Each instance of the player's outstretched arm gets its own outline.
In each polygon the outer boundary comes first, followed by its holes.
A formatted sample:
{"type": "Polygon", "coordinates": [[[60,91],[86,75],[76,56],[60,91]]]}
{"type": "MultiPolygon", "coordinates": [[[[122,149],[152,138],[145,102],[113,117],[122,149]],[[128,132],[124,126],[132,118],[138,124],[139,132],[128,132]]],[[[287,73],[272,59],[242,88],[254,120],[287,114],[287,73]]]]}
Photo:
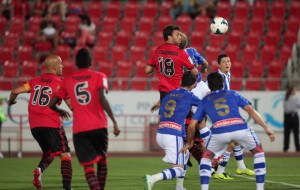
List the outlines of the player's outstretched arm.
{"type": "Polygon", "coordinates": [[[149,65],[147,65],[145,69],[145,73],[148,74],[149,74],[155,71],[155,67],[153,67],[149,65]]]}
{"type": "Polygon", "coordinates": [[[115,132],[113,132],[115,136],[118,136],[120,133],[120,129],[119,131],[118,125],[115,119],[112,111],[108,101],[105,96],[104,94],[104,90],[102,87],[101,90],[100,88],[98,92],[99,94],[100,101],[101,103],[103,108],[108,115],[109,117],[112,121],[114,126],[113,125],[114,131],[115,132]]]}
{"type": "Polygon", "coordinates": [[[7,100],[7,104],[10,106],[17,103],[16,99],[19,94],[28,92],[28,91],[23,84],[22,86],[20,86],[12,90],[10,94],[9,100],[7,100]]]}
{"type": "Polygon", "coordinates": [[[248,105],[244,107],[244,109],[258,124],[263,127],[266,133],[269,137],[271,142],[273,142],[275,139],[275,134],[266,124],[262,119],[259,113],[249,105],[248,105]]]}
{"type": "Polygon", "coordinates": [[[154,105],[152,106],[150,110],[151,112],[152,113],[160,108],[160,100],[158,100],[158,102],[154,105]]]}
{"type": "Polygon", "coordinates": [[[54,111],[58,112],[60,115],[62,119],[68,120],[72,117],[71,116],[67,111],[62,109],[57,106],[58,101],[60,101],[60,98],[58,96],[54,95],[49,104],[49,107],[54,111]]]}

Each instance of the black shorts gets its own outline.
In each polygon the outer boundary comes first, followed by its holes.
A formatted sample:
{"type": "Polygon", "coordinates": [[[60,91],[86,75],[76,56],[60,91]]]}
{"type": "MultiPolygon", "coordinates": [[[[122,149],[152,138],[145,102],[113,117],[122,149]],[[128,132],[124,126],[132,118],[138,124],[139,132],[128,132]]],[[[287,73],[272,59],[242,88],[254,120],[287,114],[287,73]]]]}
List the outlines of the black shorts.
{"type": "Polygon", "coordinates": [[[81,132],[73,135],[74,148],[75,148],[76,155],[79,161],[82,166],[96,163],[107,156],[108,140],[108,135],[107,128],[101,128],[103,129],[99,129],[85,132],[81,132]]]}
{"type": "Polygon", "coordinates": [[[52,156],[56,156],[62,154],[60,153],[70,152],[70,148],[68,144],[68,139],[67,139],[65,131],[63,127],[56,128],[44,127],[37,127],[31,129],[31,132],[33,136],[36,140],[44,153],[50,152],[51,157],[52,156]]]}

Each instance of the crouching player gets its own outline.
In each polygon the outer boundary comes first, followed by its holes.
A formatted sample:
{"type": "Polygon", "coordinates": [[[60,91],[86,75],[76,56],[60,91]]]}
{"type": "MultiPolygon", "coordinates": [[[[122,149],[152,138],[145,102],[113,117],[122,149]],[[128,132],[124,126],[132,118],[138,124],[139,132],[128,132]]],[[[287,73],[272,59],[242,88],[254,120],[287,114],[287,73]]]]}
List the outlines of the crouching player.
{"type": "Polygon", "coordinates": [[[182,148],[180,152],[185,152],[191,145],[195,131],[195,127],[198,121],[202,121],[206,114],[208,115],[212,121],[213,125],[211,129],[211,135],[206,147],[207,148],[200,162],[200,174],[201,190],[208,190],[211,176],[211,161],[215,155],[221,155],[226,149],[230,142],[235,141],[242,145],[245,148],[253,153],[254,157],[254,167],[256,178],[256,190],[263,190],[266,172],[266,163],[263,149],[259,146],[260,141],[256,135],[241,116],[239,112],[239,107],[243,108],[265,131],[269,137],[271,142],[275,140],[275,134],[266,124],[262,119],[258,113],[254,110],[250,104],[250,102],[243,97],[236,91],[222,90],[223,86],[223,77],[218,73],[212,73],[207,76],[208,83],[211,93],[204,98],[203,99],[192,119],[188,127],[187,138],[187,144],[182,148]]]}

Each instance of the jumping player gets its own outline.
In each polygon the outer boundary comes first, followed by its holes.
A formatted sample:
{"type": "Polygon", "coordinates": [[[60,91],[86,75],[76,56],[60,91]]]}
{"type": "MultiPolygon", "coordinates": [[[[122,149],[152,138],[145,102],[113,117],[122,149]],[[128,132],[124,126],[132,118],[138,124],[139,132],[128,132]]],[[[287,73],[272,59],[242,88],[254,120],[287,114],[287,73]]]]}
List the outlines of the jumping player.
{"type": "MultiPolygon", "coordinates": [[[[68,140],[61,122],[60,115],[49,108],[48,105],[53,97],[54,93],[58,89],[61,82],[60,76],[62,75],[62,69],[63,67],[61,57],[54,55],[50,55],[45,59],[46,72],[38,77],[32,79],[23,85],[12,90],[9,100],[7,102],[9,106],[17,103],[16,100],[17,96],[22,93],[30,93],[30,97],[28,107],[30,128],[33,136],[37,141],[43,152],[43,154],[38,166],[34,171],[34,175],[33,184],[36,189],[42,189],[42,183],[41,179],[44,172],[54,159],[55,156],[60,156],[61,160],[61,169],[63,189],[67,190],[71,190],[72,170],[72,166],[70,153],[70,149],[68,145],[68,140]]],[[[70,106],[69,101],[66,96],[66,103],[70,106]]],[[[56,102],[60,103],[61,99],[56,102]]]]}
{"type": "Polygon", "coordinates": [[[218,72],[209,74],[207,78],[209,87],[211,91],[211,93],[205,97],[199,105],[188,127],[187,139],[187,143],[180,152],[184,152],[192,145],[192,141],[195,131],[195,127],[198,121],[202,121],[206,114],[209,116],[213,124],[211,131],[211,135],[206,147],[207,148],[201,161],[199,175],[200,173],[201,189],[204,190],[208,190],[211,176],[211,161],[215,155],[219,155],[223,153],[227,147],[229,143],[233,141],[237,142],[254,154],[254,164],[256,179],[256,190],[263,190],[266,172],[265,156],[263,150],[259,145],[260,141],[254,132],[240,115],[239,111],[239,107],[243,108],[265,131],[269,137],[271,142],[275,140],[275,134],[265,123],[257,112],[251,107],[251,103],[240,95],[237,91],[223,90],[223,78],[218,72]]]}

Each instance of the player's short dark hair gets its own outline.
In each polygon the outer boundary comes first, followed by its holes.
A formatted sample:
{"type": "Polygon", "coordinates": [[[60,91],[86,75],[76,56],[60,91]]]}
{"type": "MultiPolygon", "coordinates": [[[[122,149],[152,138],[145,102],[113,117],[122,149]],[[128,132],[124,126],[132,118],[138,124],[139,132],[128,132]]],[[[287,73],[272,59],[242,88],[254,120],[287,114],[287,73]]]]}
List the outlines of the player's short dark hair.
{"type": "Polygon", "coordinates": [[[195,83],[197,79],[197,77],[190,72],[192,71],[186,71],[183,75],[182,77],[181,84],[182,87],[188,87],[194,84],[195,84],[195,83]]]}
{"type": "Polygon", "coordinates": [[[218,64],[220,64],[222,58],[229,57],[227,54],[220,54],[218,57],[217,62],[218,60],[218,64]]]}
{"type": "Polygon", "coordinates": [[[223,76],[219,73],[218,72],[214,72],[212,73],[211,73],[207,76],[208,86],[212,92],[213,91],[224,89],[223,88],[223,84],[224,80],[223,76]]]}
{"type": "Polygon", "coordinates": [[[173,31],[175,30],[179,30],[179,31],[181,30],[179,26],[175,25],[167,25],[163,30],[163,36],[165,41],[169,40],[168,39],[168,36],[172,36],[173,31]]]}
{"type": "Polygon", "coordinates": [[[77,52],[76,57],[76,66],[79,68],[87,68],[91,66],[91,56],[89,50],[86,48],[82,48],[77,52]]]}

